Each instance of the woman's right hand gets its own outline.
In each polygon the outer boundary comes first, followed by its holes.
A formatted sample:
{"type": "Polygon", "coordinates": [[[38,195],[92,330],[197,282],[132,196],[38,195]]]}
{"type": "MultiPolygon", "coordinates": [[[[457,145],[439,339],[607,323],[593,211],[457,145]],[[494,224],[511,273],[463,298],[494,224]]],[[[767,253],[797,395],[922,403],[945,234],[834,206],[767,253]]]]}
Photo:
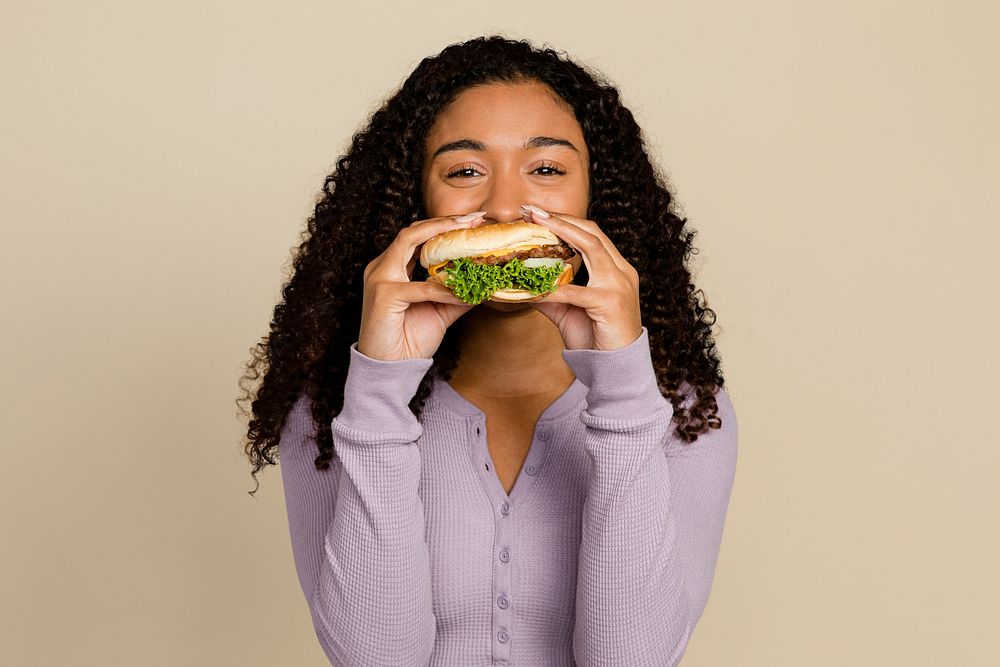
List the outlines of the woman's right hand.
{"type": "Polygon", "coordinates": [[[440,217],[417,221],[400,230],[393,242],[377,257],[368,264],[364,272],[364,291],[359,339],[357,350],[370,358],[389,361],[418,358],[431,358],[439,346],[448,327],[472,307],[455,296],[450,289],[439,283],[410,280],[417,258],[417,248],[432,237],[449,230],[474,227],[482,223],[484,212],[456,217],[440,217]]]}

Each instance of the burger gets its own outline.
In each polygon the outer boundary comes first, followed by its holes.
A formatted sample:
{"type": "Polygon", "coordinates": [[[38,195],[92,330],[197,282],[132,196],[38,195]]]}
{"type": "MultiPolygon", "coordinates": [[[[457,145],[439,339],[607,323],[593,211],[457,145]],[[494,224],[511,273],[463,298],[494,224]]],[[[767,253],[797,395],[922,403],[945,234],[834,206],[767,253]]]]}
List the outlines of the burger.
{"type": "Polygon", "coordinates": [[[423,244],[420,254],[420,263],[428,272],[427,281],[442,283],[465,303],[476,305],[486,300],[501,302],[535,302],[562,284],[569,283],[573,277],[573,266],[567,261],[577,253],[546,228],[534,223],[517,221],[482,225],[472,228],[451,230],[433,237],[423,244]]]}

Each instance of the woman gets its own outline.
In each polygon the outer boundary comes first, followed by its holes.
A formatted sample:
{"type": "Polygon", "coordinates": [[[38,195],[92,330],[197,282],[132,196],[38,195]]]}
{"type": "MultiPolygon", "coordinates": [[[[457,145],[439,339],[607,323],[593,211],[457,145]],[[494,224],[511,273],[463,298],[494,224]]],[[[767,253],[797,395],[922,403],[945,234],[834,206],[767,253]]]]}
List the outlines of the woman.
{"type": "Polygon", "coordinates": [[[253,401],[247,450],[256,476],[278,448],[296,568],[322,647],[334,665],[676,665],[705,606],[715,568],[736,463],[736,423],[711,335],[714,312],[700,305],[686,265],[693,241],[643,147],[640,130],[612,87],[554,51],[493,36],[451,46],[420,63],[398,92],[377,111],[327,179],[270,329],[244,380],[264,377],[253,401]],[[575,279],[533,303],[467,305],[427,277],[415,260],[422,243],[443,231],[521,219],[543,225],[575,249],[575,279]]]}

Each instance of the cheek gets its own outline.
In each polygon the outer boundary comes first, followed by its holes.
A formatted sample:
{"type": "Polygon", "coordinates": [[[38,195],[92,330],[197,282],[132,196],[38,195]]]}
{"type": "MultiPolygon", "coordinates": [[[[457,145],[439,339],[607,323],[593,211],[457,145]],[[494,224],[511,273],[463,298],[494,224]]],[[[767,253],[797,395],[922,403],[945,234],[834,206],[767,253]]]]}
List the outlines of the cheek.
{"type": "Polygon", "coordinates": [[[471,190],[463,190],[455,188],[437,187],[432,187],[425,190],[423,194],[426,212],[429,217],[448,215],[476,210],[475,197],[471,190]]]}
{"type": "Polygon", "coordinates": [[[544,209],[561,212],[580,218],[586,218],[589,207],[589,201],[588,188],[586,182],[578,183],[568,184],[558,190],[541,190],[534,195],[535,203],[544,209]]]}
{"type": "Polygon", "coordinates": [[[589,182],[584,179],[574,185],[573,192],[573,202],[577,217],[586,218],[589,207],[589,182]]]}
{"type": "Polygon", "coordinates": [[[441,215],[440,211],[447,203],[447,188],[443,188],[440,183],[425,178],[422,189],[422,194],[425,208],[429,216],[437,215],[441,215]]]}
{"type": "Polygon", "coordinates": [[[425,208],[425,212],[428,218],[438,217],[444,214],[445,207],[442,203],[441,198],[433,193],[426,193],[424,197],[425,208]]]}

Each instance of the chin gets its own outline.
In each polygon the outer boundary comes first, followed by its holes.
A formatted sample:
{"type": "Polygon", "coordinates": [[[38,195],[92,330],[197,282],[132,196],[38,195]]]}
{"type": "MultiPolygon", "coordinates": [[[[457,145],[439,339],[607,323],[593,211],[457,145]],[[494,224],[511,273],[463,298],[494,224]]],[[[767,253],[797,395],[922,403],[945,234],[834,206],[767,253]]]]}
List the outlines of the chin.
{"type": "Polygon", "coordinates": [[[501,312],[521,312],[532,309],[532,306],[528,303],[511,303],[499,302],[487,300],[481,303],[480,306],[485,306],[493,310],[501,312]]]}

